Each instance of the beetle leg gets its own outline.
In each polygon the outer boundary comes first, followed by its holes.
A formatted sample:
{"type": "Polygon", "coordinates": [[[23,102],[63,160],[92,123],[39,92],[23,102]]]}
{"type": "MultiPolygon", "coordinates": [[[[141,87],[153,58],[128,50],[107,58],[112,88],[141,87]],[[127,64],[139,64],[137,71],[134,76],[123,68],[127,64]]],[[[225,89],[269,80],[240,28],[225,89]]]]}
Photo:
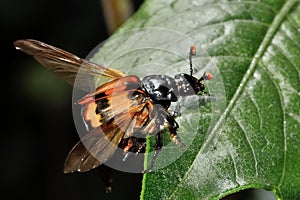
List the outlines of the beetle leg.
{"type": "Polygon", "coordinates": [[[123,146],[126,145],[123,149],[124,156],[123,157],[123,161],[127,161],[125,160],[130,156],[134,154],[136,156],[140,153],[145,151],[146,143],[145,139],[141,138],[132,137],[131,135],[131,137],[126,139],[124,142],[123,146]]]}
{"type": "Polygon", "coordinates": [[[177,123],[173,117],[174,116],[168,115],[167,118],[167,120],[169,124],[170,137],[173,142],[177,145],[184,148],[186,146],[181,140],[178,134],[177,135],[177,130],[179,127],[178,123],[177,123]]]}
{"type": "Polygon", "coordinates": [[[179,111],[175,110],[169,110],[168,112],[170,116],[171,117],[175,118],[180,116],[181,115],[179,111]]]}
{"type": "Polygon", "coordinates": [[[126,160],[131,154],[134,154],[131,152],[134,152],[136,148],[137,144],[137,138],[131,136],[127,141],[127,145],[125,146],[123,150],[124,154],[123,161],[127,161],[126,160]]]}
{"type": "Polygon", "coordinates": [[[181,140],[181,139],[177,133],[176,134],[172,133],[170,135],[171,140],[177,145],[183,148],[187,147],[186,146],[181,140]]]}
{"type": "Polygon", "coordinates": [[[156,135],[156,139],[155,148],[154,155],[153,153],[152,160],[151,159],[150,164],[147,170],[144,170],[144,173],[147,173],[152,171],[154,167],[154,164],[159,152],[161,149],[163,145],[162,138],[162,134],[160,130],[156,135]]]}
{"type": "Polygon", "coordinates": [[[133,146],[134,148],[135,142],[135,138],[131,137],[129,137],[129,138],[125,140],[125,145],[127,145],[123,148],[123,152],[125,153],[129,152],[132,148],[133,146]]]}
{"type": "Polygon", "coordinates": [[[142,141],[144,142],[140,142],[139,145],[139,146],[135,154],[136,155],[144,151],[146,146],[146,141],[142,141]]]}
{"type": "Polygon", "coordinates": [[[132,152],[129,152],[129,151],[125,153],[122,160],[123,160],[124,163],[126,160],[129,156],[129,154],[132,152]]]}
{"type": "Polygon", "coordinates": [[[103,165],[99,168],[100,170],[100,174],[102,177],[104,184],[104,188],[106,193],[111,193],[112,189],[113,175],[113,169],[105,165],[103,165]]]}

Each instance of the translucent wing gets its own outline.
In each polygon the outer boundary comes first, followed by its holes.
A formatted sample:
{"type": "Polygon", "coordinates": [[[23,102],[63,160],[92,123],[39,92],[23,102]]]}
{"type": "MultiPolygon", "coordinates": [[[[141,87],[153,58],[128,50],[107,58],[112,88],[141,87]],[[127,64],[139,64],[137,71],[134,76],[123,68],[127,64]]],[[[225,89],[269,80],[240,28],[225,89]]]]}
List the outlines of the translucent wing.
{"type": "Polygon", "coordinates": [[[36,40],[27,39],[25,40],[18,40],[14,42],[15,47],[20,50],[32,56],[39,62],[44,66],[49,69],[55,73],[60,77],[73,86],[77,76],[76,88],[77,87],[86,91],[90,91],[91,86],[94,82],[94,77],[104,77],[110,79],[115,79],[124,76],[123,72],[110,68],[106,68],[104,67],[80,58],[73,54],[63,50],[44,43],[36,40]],[[76,75],[79,74],[79,76],[76,75]]]}
{"type": "Polygon", "coordinates": [[[76,171],[83,172],[90,170],[96,167],[104,162],[111,157],[117,148],[118,143],[120,142],[125,132],[119,128],[114,126],[115,125],[111,123],[104,127],[99,127],[91,131],[80,140],[73,148],[70,152],[66,160],[64,168],[64,173],[71,173],[76,171]]]}

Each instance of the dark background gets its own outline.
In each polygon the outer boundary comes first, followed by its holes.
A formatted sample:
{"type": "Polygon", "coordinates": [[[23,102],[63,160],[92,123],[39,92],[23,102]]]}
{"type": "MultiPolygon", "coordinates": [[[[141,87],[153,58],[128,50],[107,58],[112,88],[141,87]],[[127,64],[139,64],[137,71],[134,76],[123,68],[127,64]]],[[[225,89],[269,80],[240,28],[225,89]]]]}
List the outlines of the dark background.
{"type": "MultiPolygon", "coordinates": [[[[73,122],[72,109],[72,87],[67,84],[45,69],[31,57],[14,49],[13,41],[26,38],[36,39],[71,52],[83,58],[97,45],[109,36],[102,11],[100,0],[81,1],[77,0],[2,0],[0,8],[1,32],[0,42],[1,46],[1,83],[2,88],[1,103],[2,107],[1,154],[1,178],[1,199],[23,199],[27,198],[56,200],[65,199],[79,200],[86,199],[90,200],[97,199],[117,199],[130,200],[139,199],[139,194],[141,187],[141,175],[118,172],[114,172],[113,192],[110,196],[105,194],[103,189],[104,185],[98,169],[85,173],[63,174],[63,167],[65,159],[69,151],[79,139],[73,122]]],[[[143,1],[133,0],[136,10],[143,1]]]]}

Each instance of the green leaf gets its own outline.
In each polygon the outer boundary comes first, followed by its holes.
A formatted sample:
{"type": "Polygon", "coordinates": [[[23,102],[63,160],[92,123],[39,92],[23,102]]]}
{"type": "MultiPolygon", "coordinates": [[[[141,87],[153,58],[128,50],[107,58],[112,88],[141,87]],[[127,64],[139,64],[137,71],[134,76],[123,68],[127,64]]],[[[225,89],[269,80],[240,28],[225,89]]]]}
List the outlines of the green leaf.
{"type": "MultiPolygon", "coordinates": [[[[152,68],[169,75],[183,72],[188,73],[187,48],[191,40],[198,48],[198,55],[194,61],[200,66],[199,71],[211,68],[215,78],[208,83],[209,92],[217,97],[218,101],[200,105],[197,110],[187,108],[179,118],[179,133],[184,141],[190,144],[187,150],[180,153],[180,158],[166,167],[144,175],[141,199],[217,199],[240,190],[250,188],[262,188],[274,191],[278,199],[287,200],[300,199],[300,65],[300,0],[269,0],[237,1],[195,0],[147,0],[137,14],[124,24],[93,58],[97,62],[140,76],[153,73],[152,68]],[[172,55],[166,49],[181,52],[172,55]],[[163,63],[163,67],[155,67],[155,63],[163,63]],[[178,32],[169,35],[171,29],[178,32]],[[159,31],[150,27],[164,28],[159,31]],[[193,112],[193,117],[189,117],[189,112],[193,112]]],[[[180,150],[171,151],[174,157],[180,150]]],[[[167,145],[167,150],[175,147],[167,145]]],[[[184,105],[190,105],[189,101],[184,105]]]]}

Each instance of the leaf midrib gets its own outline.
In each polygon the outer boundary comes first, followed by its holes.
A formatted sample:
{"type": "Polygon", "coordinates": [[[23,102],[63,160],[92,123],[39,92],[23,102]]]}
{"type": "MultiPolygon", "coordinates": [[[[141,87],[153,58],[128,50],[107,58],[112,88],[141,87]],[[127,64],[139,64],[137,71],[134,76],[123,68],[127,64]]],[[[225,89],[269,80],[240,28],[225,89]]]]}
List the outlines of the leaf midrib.
{"type": "MultiPolygon", "coordinates": [[[[275,17],[268,30],[252,60],[248,69],[235,93],[229,103],[224,112],[216,123],[213,127],[205,142],[199,151],[198,155],[203,152],[211,145],[214,138],[217,137],[218,130],[222,127],[222,125],[233,109],[242,93],[243,93],[244,89],[255,70],[260,59],[264,54],[267,48],[271,42],[277,31],[289,12],[299,0],[290,0],[284,4],[279,12],[275,17]]],[[[278,185],[279,188],[284,178],[286,165],[286,150],[287,146],[286,141],[286,132],[284,129],[284,151],[283,164],[282,175],[278,185]]],[[[195,164],[195,159],[189,168],[182,179],[185,180],[185,178],[195,164]]],[[[171,195],[170,196],[170,200],[178,189],[178,185],[183,181],[180,181],[176,186],[171,195]]]]}

